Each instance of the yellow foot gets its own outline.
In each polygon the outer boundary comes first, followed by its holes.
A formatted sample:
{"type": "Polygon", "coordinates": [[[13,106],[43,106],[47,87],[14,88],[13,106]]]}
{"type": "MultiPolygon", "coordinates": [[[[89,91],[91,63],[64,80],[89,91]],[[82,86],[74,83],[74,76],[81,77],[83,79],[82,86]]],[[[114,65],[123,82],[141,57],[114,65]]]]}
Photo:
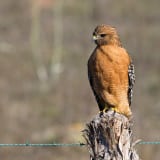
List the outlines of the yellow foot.
{"type": "Polygon", "coordinates": [[[126,108],[122,110],[118,109],[118,107],[112,107],[111,110],[113,110],[113,111],[118,113],[121,114],[125,115],[127,118],[130,118],[132,114],[131,110],[127,107],[126,108]]]}
{"type": "Polygon", "coordinates": [[[99,114],[102,115],[109,110],[111,110],[117,113],[125,115],[127,118],[130,118],[132,114],[132,113],[129,107],[124,107],[119,109],[118,107],[110,107],[110,108],[106,105],[103,110],[99,111],[99,114]]]}
{"type": "Polygon", "coordinates": [[[108,111],[109,109],[107,105],[106,105],[103,110],[100,110],[99,113],[102,114],[108,111]]]}
{"type": "Polygon", "coordinates": [[[112,107],[109,109],[115,112],[118,112],[117,108],[113,107],[112,107]]]}

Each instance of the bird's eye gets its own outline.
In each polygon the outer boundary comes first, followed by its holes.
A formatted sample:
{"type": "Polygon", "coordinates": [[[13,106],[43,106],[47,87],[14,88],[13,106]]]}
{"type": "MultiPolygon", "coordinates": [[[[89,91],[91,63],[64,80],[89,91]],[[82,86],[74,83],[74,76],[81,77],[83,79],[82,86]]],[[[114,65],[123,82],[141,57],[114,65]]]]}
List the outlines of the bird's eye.
{"type": "Polygon", "coordinates": [[[102,34],[99,36],[104,37],[106,36],[106,34],[102,34]]]}

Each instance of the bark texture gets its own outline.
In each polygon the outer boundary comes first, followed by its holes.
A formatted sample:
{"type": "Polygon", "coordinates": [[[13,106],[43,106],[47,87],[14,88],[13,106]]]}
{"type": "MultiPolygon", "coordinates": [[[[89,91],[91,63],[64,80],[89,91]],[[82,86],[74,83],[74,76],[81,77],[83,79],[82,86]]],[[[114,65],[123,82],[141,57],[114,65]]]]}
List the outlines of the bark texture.
{"type": "Polygon", "coordinates": [[[90,122],[86,125],[86,128],[83,133],[85,140],[86,140],[90,155],[90,159],[93,160],[140,160],[134,148],[135,143],[133,143],[132,138],[132,127],[131,129],[132,124],[127,117],[118,113],[116,113],[113,111],[109,111],[105,113],[101,113],[98,115],[90,122]]]}

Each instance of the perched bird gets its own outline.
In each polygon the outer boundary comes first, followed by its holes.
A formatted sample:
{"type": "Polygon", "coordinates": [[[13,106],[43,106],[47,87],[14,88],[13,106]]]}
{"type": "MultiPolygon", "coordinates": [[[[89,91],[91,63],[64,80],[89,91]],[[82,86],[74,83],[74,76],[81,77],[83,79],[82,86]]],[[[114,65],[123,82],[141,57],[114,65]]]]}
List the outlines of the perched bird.
{"type": "Polygon", "coordinates": [[[95,28],[93,34],[93,38],[96,44],[96,47],[90,57],[88,61],[88,76],[90,84],[99,107],[100,111],[105,111],[111,109],[128,117],[130,117],[132,114],[130,107],[131,105],[133,90],[133,86],[135,82],[134,66],[130,57],[127,52],[122,46],[118,35],[116,29],[110,26],[106,25],[100,25],[95,28]]]}

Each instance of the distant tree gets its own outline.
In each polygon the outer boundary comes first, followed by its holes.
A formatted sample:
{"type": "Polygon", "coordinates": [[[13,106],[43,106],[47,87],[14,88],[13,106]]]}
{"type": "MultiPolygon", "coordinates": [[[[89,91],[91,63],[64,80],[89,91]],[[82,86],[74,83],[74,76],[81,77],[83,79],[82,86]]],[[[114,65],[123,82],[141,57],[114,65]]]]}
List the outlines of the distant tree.
{"type": "Polygon", "coordinates": [[[38,0],[34,0],[33,2],[32,0],[32,8],[31,12],[32,11],[31,15],[32,20],[31,25],[31,32],[30,36],[31,46],[33,57],[34,62],[36,70],[36,73],[38,78],[41,83],[45,83],[48,78],[48,76],[46,68],[43,62],[43,58],[41,52],[40,45],[41,47],[40,36],[40,19],[41,5],[40,5],[38,0]]]}
{"type": "Polygon", "coordinates": [[[62,22],[63,14],[63,0],[59,1],[47,0],[34,0],[31,5],[32,5],[31,15],[32,17],[30,38],[31,44],[31,48],[33,56],[33,59],[38,79],[43,86],[47,86],[49,84],[48,81],[49,79],[53,79],[52,83],[54,83],[58,79],[62,69],[62,65],[61,63],[63,46],[62,42],[63,38],[63,26],[62,22]],[[40,38],[41,28],[40,20],[41,16],[41,11],[43,8],[52,9],[53,11],[53,36],[54,34],[53,41],[53,52],[51,57],[50,64],[49,68],[46,67],[43,60],[43,55],[41,52],[41,42],[40,38]]]}

